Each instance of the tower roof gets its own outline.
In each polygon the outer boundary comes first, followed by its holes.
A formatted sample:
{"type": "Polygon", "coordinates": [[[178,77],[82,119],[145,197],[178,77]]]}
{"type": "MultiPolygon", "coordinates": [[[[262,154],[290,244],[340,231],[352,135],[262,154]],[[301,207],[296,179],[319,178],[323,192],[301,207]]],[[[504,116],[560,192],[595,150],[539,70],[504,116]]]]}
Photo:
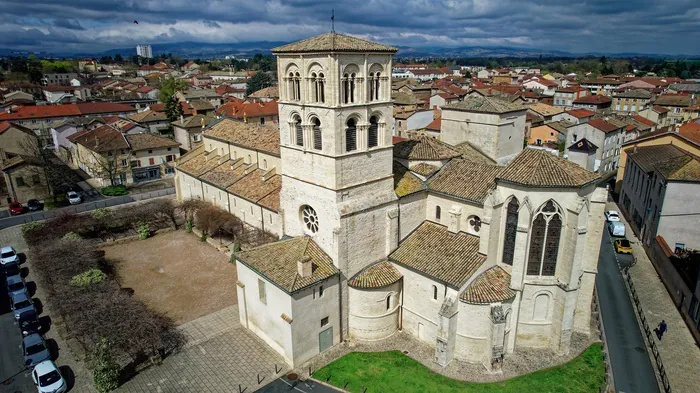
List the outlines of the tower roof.
{"type": "Polygon", "coordinates": [[[394,145],[394,156],[397,158],[413,160],[446,160],[452,158],[459,157],[461,153],[448,144],[428,136],[421,135],[415,139],[411,139],[400,142],[394,145]]]}
{"type": "Polygon", "coordinates": [[[346,35],[332,32],[323,34],[303,40],[271,49],[273,53],[291,53],[314,52],[375,52],[396,53],[398,49],[393,47],[346,35]]]}

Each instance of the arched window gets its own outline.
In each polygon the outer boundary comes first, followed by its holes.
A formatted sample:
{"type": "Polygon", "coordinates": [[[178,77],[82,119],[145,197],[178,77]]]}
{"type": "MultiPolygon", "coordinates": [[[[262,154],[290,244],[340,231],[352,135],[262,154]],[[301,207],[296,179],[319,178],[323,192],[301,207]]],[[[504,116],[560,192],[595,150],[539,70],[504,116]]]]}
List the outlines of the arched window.
{"type": "Polygon", "coordinates": [[[356,127],[356,123],[355,119],[349,119],[346,124],[346,151],[348,152],[356,150],[357,146],[356,145],[356,133],[357,135],[356,127]]]}
{"type": "Polygon", "coordinates": [[[435,211],[435,218],[436,220],[440,220],[441,218],[441,208],[440,206],[436,206],[435,211]]]}
{"type": "Polygon", "coordinates": [[[343,103],[349,103],[349,76],[346,72],[343,77],[343,86],[342,90],[343,96],[343,103]]]}
{"type": "Polygon", "coordinates": [[[370,119],[370,124],[368,132],[368,147],[370,148],[378,146],[378,121],[376,116],[372,116],[370,119]]]}
{"type": "Polygon", "coordinates": [[[290,71],[288,79],[288,99],[293,100],[291,101],[297,100],[296,96],[296,92],[294,80],[294,73],[290,71]]]}
{"type": "Polygon", "coordinates": [[[504,238],[503,255],[502,263],[513,266],[515,244],[517,232],[519,201],[513,197],[507,206],[505,230],[504,238]]]}
{"type": "Polygon", "coordinates": [[[295,80],[294,78],[295,83],[296,99],[297,100],[301,100],[301,91],[300,84],[301,78],[299,73],[297,72],[295,75],[295,80]]]}
{"type": "Polygon", "coordinates": [[[294,120],[295,126],[295,142],[297,146],[303,146],[303,131],[301,123],[301,119],[299,116],[295,116],[294,120]]]}
{"type": "Polygon", "coordinates": [[[536,296],[534,301],[533,314],[533,321],[545,321],[548,319],[549,303],[549,295],[543,293],[536,296]]]}
{"type": "Polygon", "coordinates": [[[350,74],[349,89],[350,103],[354,103],[355,101],[354,97],[355,93],[355,77],[356,77],[355,73],[350,74]]]}
{"type": "Polygon", "coordinates": [[[374,81],[375,85],[374,91],[375,95],[375,100],[379,100],[380,80],[380,72],[377,72],[375,75],[374,81]]]}
{"type": "Polygon", "coordinates": [[[312,93],[313,99],[314,97],[314,102],[319,102],[319,97],[318,84],[317,86],[318,81],[316,73],[312,73],[310,78],[310,82],[312,93]]]}
{"type": "Polygon", "coordinates": [[[389,309],[390,311],[391,305],[392,296],[390,294],[386,299],[386,308],[387,312],[389,309]]]}
{"type": "Polygon", "coordinates": [[[433,290],[433,300],[437,300],[438,298],[438,289],[436,285],[434,285],[432,286],[433,290]]]}
{"type": "Polygon", "coordinates": [[[558,251],[561,235],[562,223],[561,212],[551,199],[542,207],[536,215],[532,225],[531,234],[530,249],[528,257],[527,274],[530,275],[553,276],[555,274],[558,251]]]}
{"type": "Polygon", "coordinates": [[[321,123],[319,119],[315,117],[312,121],[313,125],[313,133],[314,149],[318,150],[322,150],[322,138],[321,123]]]}
{"type": "Polygon", "coordinates": [[[324,79],[324,75],[323,73],[319,73],[317,81],[317,87],[318,97],[317,101],[321,103],[325,103],[325,95],[324,86],[325,82],[324,79]]]}
{"type": "Polygon", "coordinates": [[[369,92],[369,101],[373,101],[374,99],[374,86],[375,88],[374,79],[374,74],[372,73],[370,73],[368,78],[369,92]]]}
{"type": "Polygon", "coordinates": [[[267,163],[266,159],[263,159],[263,169],[267,169],[267,163]]]}

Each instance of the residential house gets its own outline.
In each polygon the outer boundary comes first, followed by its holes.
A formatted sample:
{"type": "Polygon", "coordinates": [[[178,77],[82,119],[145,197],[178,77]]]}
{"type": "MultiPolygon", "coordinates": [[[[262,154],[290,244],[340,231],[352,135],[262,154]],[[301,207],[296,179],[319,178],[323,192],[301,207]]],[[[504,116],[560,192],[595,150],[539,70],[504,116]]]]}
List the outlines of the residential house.
{"type": "Polygon", "coordinates": [[[278,124],[279,120],[278,105],[277,101],[257,102],[237,102],[228,102],[219,107],[214,113],[218,116],[225,116],[237,120],[253,123],[258,123],[262,125],[267,124],[278,124]]]}
{"type": "Polygon", "coordinates": [[[669,85],[667,91],[673,94],[681,94],[696,95],[700,94],[700,83],[674,83],[669,85]]]}
{"type": "Polygon", "coordinates": [[[92,97],[91,90],[89,87],[74,86],[68,85],[46,85],[42,89],[46,101],[52,104],[74,102],[78,100],[85,101],[92,97]]]}
{"type": "Polygon", "coordinates": [[[523,87],[541,92],[544,96],[554,96],[558,86],[558,84],[545,78],[540,78],[534,77],[522,83],[523,87]]]}
{"type": "Polygon", "coordinates": [[[149,133],[137,134],[125,134],[110,125],[105,125],[95,129],[75,134],[68,138],[73,144],[73,156],[74,164],[83,170],[103,186],[109,185],[113,180],[115,184],[129,184],[159,179],[174,175],[174,165],[180,154],[178,147],[180,144],[171,139],[158,135],[149,133]]]}
{"type": "Polygon", "coordinates": [[[586,122],[595,116],[595,112],[591,111],[587,109],[570,109],[562,114],[563,119],[572,123],[579,124],[586,122]]]}
{"type": "MultiPolygon", "coordinates": [[[[569,127],[565,146],[570,147],[580,140],[584,138],[596,146],[594,170],[602,173],[611,171],[617,168],[620,155],[620,149],[624,141],[624,132],[626,124],[613,123],[609,117],[608,120],[593,118],[586,122],[569,127]]],[[[565,155],[570,153],[565,149],[565,155]]]]}
{"type": "Polygon", "coordinates": [[[652,105],[639,112],[639,116],[645,118],[654,123],[659,127],[664,127],[668,126],[672,124],[669,115],[670,110],[662,106],[652,105]]]}
{"type": "Polygon", "coordinates": [[[560,107],[556,107],[542,103],[535,103],[527,106],[528,111],[542,118],[545,124],[552,121],[557,121],[563,119],[564,110],[560,107]]]}
{"type": "Polygon", "coordinates": [[[159,94],[160,90],[152,86],[142,86],[135,91],[139,98],[144,98],[157,99],[159,94]]]}
{"type": "Polygon", "coordinates": [[[677,95],[666,94],[657,96],[653,103],[654,106],[660,106],[669,110],[668,117],[669,124],[675,124],[683,121],[684,110],[693,104],[693,100],[691,96],[687,95],[677,95]]]}
{"type": "Polygon", "coordinates": [[[433,138],[440,139],[441,127],[441,119],[439,117],[435,119],[423,129],[420,130],[410,131],[407,132],[407,136],[410,138],[414,138],[422,135],[429,136],[433,138]]]}
{"type": "Polygon", "coordinates": [[[433,110],[438,117],[441,109],[440,108],[445,105],[448,104],[459,101],[459,97],[453,94],[447,93],[441,91],[432,95],[430,98],[429,105],[433,110]]]}
{"type": "Polygon", "coordinates": [[[567,153],[566,157],[569,161],[577,164],[583,168],[590,171],[594,171],[596,152],[598,148],[592,143],[585,138],[582,138],[575,142],[565,150],[567,153]]]}
{"type": "Polygon", "coordinates": [[[210,116],[200,115],[196,115],[185,118],[184,117],[171,123],[172,128],[175,141],[179,143],[181,151],[184,153],[194,150],[201,145],[204,129],[211,124],[216,121],[216,118],[210,116]]]}
{"type": "Polygon", "coordinates": [[[410,78],[414,78],[423,81],[434,80],[443,78],[447,76],[447,73],[439,69],[417,69],[415,70],[411,70],[407,72],[410,78]]]}
{"type": "Polygon", "coordinates": [[[27,155],[33,152],[37,145],[37,135],[32,130],[19,124],[6,121],[0,121],[0,150],[4,152],[6,156],[21,155],[27,155]]]}
{"type": "MultiPolygon", "coordinates": [[[[279,100],[279,86],[271,86],[256,91],[250,94],[247,98],[250,102],[266,102],[275,101],[279,100]]],[[[243,98],[242,96],[238,98],[243,98]]]]}
{"type": "Polygon", "coordinates": [[[42,85],[46,86],[47,85],[62,85],[66,86],[70,85],[70,80],[78,78],[78,73],[48,73],[43,75],[42,80],[42,85]]]}
{"type": "Polygon", "coordinates": [[[700,218],[697,214],[697,208],[700,204],[700,161],[697,156],[673,144],[647,146],[635,146],[627,148],[627,158],[626,173],[620,194],[621,207],[630,218],[630,226],[646,246],[652,245],[658,235],[675,248],[686,248],[696,249],[700,248],[700,218]]]}
{"type": "Polygon", "coordinates": [[[183,91],[178,91],[175,95],[178,100],[188,102],[205,100],[210,102],[214,107],[214,108],[218,108],[222,103],[222,96],[211,89],[200,89],[190,88],[183,91]]]}
{"type": "Polygon", "coordinates": [[[621,191],[623,179],[628,175],[626,170],[627,164],[627,154],[630,149],[635,147],[652,146],[672,144],[677,147],[694,155],[700,156],[700,133],[696,133],[691,130],[685,130],[681,128],[678,133],[664,128],[653,131],[641,136],[635,140],[627,142],[622,147],[616,179],[615,192],[619,194],[621,191]]]}
{"type": "Polygon", "coordinates": [[[573,101],[573,108],[578,108],[589,109],[593,111],[602,111],[606,109],[611,107],[612,103],[612,99],[610,97],[603,95],[596,95],[595,94],[581,97],[573,101]]]}
{"type": "Polygon", "coordinates": [[[417,110],[398,113],[394,114],[394,135],[399,136],[406,136],[408,131],[421,129],[424,128],[434,120],[433,111],[426,109],[421,110],[417,110]]]}
{"type": "Polygon", "coordinates": [[[169,127],[170,123],[167,116],[164,112],[157,112],[150,109],[130,115],[129,118],[140,125],[151,133],[159,134],[167,131],[169,127]]]}
{"type": "Polygon", "coordinates": [[[568,131],[566,129],[576,124],[565,121],[556,121],[531,128],[530,134],[527,141],[528,145],[539,146],[549,146],[554,148],[558,148],[559,144],[565,142],[568,131]]]}
{"type": "Polygon", "coordinates": [[[619,88],[624,82],[617,80],[600,78],[602,79],[592,79],[581,81],[580,86],[590,91],[592,95],[611,95],[613,91],[619,88]]]}
{"type": "Polygon", "coordinates": [[[13,201],[25,202],[33,198],[42,199],[50,194],[46,173],[45,161],[40,158],[41,150],[37,136],[32,130],[17,124],[4,121],[0,123],[0,170],[3,174],[5,190],[0,190],[4,195],[8,195],[8,202],[13,201]]]}
{"type": "Polygon", "coordinates": [[[613,93],[612,106],[613,110],[617,113],[633,115],[647,107],[649,105],[652,95],[649,91],[641,89],[631,89],[625,91],[613,93]]]}
{"type": "Polygon", "coordinates": [[[192,61],[189,61],[181,67],[181,71],[185,72],[189,72],[200,69],[200,66],[192,61]]]}
{"type": "Polygon", "coordinates": [[[556,89],[554,94],[553,101],[553,106],[559,106],[567,108],[572,108],[574,101],[582,97],[590,95],[590,92],[586,89],[579,86],[570,86],[568,87],[560,87],[556,89]]]}

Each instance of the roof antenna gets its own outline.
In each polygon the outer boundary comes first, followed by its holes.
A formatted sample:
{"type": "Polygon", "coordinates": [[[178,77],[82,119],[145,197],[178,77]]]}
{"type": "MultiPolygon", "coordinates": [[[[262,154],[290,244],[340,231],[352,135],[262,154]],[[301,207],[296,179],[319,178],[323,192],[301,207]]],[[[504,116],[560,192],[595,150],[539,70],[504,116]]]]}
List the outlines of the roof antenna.
{"type": "Polygon", "coordinates": [[[334,9],[332,9],[332,17],[331,15],[332,27],[331,32],[334,33],[335,33],[334,24],[334,9]]]}

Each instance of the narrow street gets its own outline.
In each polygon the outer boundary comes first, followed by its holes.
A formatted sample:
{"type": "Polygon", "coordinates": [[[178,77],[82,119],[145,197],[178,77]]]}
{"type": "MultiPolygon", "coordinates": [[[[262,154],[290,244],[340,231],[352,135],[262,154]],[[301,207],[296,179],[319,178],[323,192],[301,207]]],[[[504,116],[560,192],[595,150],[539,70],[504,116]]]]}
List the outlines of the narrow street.
{"type": "Polygon", "coordinates": [[[654,369],[649,357],[633,306],[627,291],[620,267],[629,265],[634,260],[631,255],[616,254],[613,247],[611,238],[606,228],[602,238],[596,283],[599,298],[601,315],[603,320],[608,343],[608,350],[617,392],[624,393],[655,393],[659,391],[654,369]]]}

